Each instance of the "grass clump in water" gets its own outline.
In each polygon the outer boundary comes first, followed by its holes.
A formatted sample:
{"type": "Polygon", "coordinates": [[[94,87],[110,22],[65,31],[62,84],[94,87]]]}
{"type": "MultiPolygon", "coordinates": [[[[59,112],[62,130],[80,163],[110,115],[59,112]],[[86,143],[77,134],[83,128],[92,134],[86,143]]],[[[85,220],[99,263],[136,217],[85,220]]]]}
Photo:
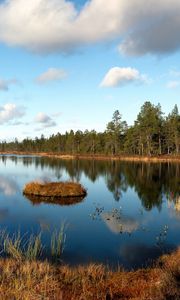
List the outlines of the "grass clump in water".
{"type": "Polygon", "coordinates": [[[26,184],[23,190],[24,195],[32,195],[42,197],[79,197],[86,196],[87,192],[84,187],[83,188],[81,184],[72,182],[43,182],[45,183],[37,182],[31,182],[27,184],[26,184]]]}
{"type": "Polygon", "coordinates": [[[60,257],[64,250],[65,241],[66,237],[65,233],[64,235],[65,226],[66,225],[62,224],[61,229],[60,228],[59,233],[56,229],[53,233],[51,239],[51,254],[52,258],[57,259],[60,257]]]}
{"type": "Polygon", "coordinates": [[[41,232],[40,234],[36,236],[32,235],[31,235],[29,240],[27,244],[27,250],[23,253],[25,253],[25,258],[31,260],[36,260],[39,256],[40,258],[43,252],[43,248],[41,240],[41,232]]]}
{"type": "Polygon", "coordinates": [[[56,230],[52,233],[50,243],[50,251],[48,249],[42,242],[42,233],[36,234],[31,234],[29,238],[27,234],[21,236],[20,230],[11,237],[6,231],[2,231],[0,235],[0,243],[1,255],[6,258],[11,258],[20,261],[26,261],[24,260],[33,261],[38,260],[43,258],[48,257],[50,261],[54,261],[59,259],[62,254],[64,250],[65,238],[66,236],[64,231],[66,226],[63,224],[59,231],[56,230]]]}

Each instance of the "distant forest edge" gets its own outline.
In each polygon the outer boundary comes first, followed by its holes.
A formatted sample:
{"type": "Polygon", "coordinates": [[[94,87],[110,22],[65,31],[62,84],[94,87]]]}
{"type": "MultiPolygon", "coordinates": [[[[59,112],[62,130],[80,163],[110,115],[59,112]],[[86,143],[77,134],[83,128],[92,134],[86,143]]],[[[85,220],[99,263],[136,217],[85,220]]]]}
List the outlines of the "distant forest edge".
{"type": "Polygon", "coordinates": [[[86,130],[83,132],[79,130],[75,132],[72,129],[64,134],[58,133],[47,138],[43,134],[40,138],[36,137],[35,139],[25,138],[23,141],[19,142],[17,138],[13,142],[0,141],[0,152],[7,152],[15,151],[20,152],[42,152],[75,155],[109,155],[113,156],[124,155],[152,156],[171,155],[180,155],[180,116],[177,104],[166,117],[163,112],[160,104],[154,106],[151,102],[146,101],[141,108],[133,126],[128,126],[127,122],[123,120],[119,110],[115,111],[110,122],[109,121],[104,132],[97,132],[93,130],[90,131],[86,130]]]}

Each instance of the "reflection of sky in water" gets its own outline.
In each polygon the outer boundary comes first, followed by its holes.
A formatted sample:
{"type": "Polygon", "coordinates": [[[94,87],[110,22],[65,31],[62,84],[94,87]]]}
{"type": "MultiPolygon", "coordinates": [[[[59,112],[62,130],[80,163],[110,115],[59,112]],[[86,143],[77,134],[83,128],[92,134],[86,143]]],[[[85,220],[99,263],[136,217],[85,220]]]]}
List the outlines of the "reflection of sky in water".
{"type": "Polygon", "coordinates": [[[138,228],[138,223],[135,219],[128,217],[122,215],[116,211],[111,211],[113,212],[102,213],[102,218],[106,224],[109,229],[114,233],[122,233],[124,232],[131,233],[137,230],[138,228]]]}
{"type": "Polygon", "coordinates": [[[18,190],[18,186],[15,180],[15,178],[11,177],[13,178],[6,177],[2,175],[0,175],[0,193],[4,194],[6,196],[11,196],[15,195],[18,190]]]}
{"type": "Polygon", "coordinates": [[[7,208],[3,208],[1,209],[0,210],[0,222],[7,218],[8,218],[9,212],[7,208]]]}
{"type": "Polygon", "coordinates": [[[151,259],[157,257],[163,252],[177,247],[180,243],[179,229],[180,225],[179,211],[175,210],[179,193],[180,165],[149,165],[114,162],[72,161],[63,161],[51,159],[43,159],[31,157],[19,157],[13,156],[9,158],[0,156],[0,229],[6,228],[10,234],[20,229],[22,233],[38,232],[42,231],[44,242],[47,242],[54,228],[59,228],[64,220],[67,225],[66,242],[63,260],[71,264],[92,262],[102,262],[116,265],[121,263],[126,267],[136,267],[146,263],[151,259]],[[34,203],[22,195],[23,186],[29,181],[38,179],[45,180],[78,180],[88,189],[88,195],[84,200],[69,206],[56,204],[34,203]],[[168,230],[164,231],[165,225],[168,230]]]}

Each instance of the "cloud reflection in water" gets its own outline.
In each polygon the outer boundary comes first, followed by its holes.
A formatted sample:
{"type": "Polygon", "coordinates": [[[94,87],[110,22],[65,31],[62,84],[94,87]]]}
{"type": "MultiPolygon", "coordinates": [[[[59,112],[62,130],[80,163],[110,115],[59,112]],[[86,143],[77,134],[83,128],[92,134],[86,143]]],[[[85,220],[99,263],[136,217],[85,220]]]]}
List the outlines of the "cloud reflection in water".
{"type": "Polygon", "coordinates": [[[117,211],[111,211],[113,212],[102,213],[102,215],[101,216],[104,221],[109,229],[114,233],[131,233],[137,230],[139,226],[139,224],[135,219],[131,217],[127,217],[122,215],[117,211]]]}
{"type": "Polygon", "coordinates": [[[12,196],[16,194],[19,189],[17,184],[15,180],[11,178],[5,177],[7,176],[0,175],[0,193],[4,194],[6,196],[12,196]]]}

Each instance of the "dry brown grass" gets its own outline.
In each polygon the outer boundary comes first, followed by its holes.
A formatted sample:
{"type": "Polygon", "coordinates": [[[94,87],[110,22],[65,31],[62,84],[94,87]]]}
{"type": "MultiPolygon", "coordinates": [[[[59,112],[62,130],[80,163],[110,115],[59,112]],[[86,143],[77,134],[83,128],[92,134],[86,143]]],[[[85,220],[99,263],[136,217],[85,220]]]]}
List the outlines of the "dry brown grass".
{"type": "Polygon", "coordinates": [[[124,155],[126,154],[118,155],[113,155],[93,154],[61,154],[54,152],[43,152],[13,151],[8,151],[2,152],[1,150],[0,154],[7,154],[12,155],[10,154],[21,155],[31,155],[44,157],[48,157],[71,160],[78,159],[107,160],[127,161],[134,162],[141,162],[148,163],[153,162],[151,163],[166,162],[171,162],[180,163],[180,155],[176,155],[170,154],[172,155],[166,155],[150,156],[130,155],[124,155]]]}
{"type": "Polygon", "coordinates": [[[41,299],[64,300],[118,300],[118,299],[125,300],[176,300],[180,299],[180,249],[173,254],[162,257],[154,267],[147,269],[142,269],[135,271],[128,272],[121,270],[114,272],[101,265],[96,265],[92,264],[88,266],[81,266],[73,268],[66,266],[58,266],[52,265],[47,262],[27,261],[22,262],[10,259],[0,260],[0,299],[11,299],[24,300],[28,299],[35,300],[41,299]]]}
{"type": "Polygon", "coordinates": [[[23,192],[26,195],[32,195],[42,197],[82,197],[86,196],[86,191],[79,183],[69,182],[48,182],[44,183],[36,182],[30,182],[24,187],[23,192]]]}

